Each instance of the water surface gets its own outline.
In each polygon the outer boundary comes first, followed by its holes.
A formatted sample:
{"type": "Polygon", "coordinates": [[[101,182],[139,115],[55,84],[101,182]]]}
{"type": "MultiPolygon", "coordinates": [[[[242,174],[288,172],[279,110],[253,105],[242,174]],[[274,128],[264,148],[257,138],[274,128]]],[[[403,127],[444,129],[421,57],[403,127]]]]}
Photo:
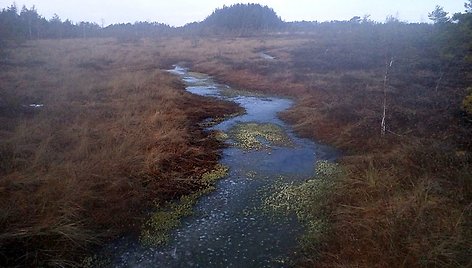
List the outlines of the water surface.
{"type": "Polygon", "coordinates": [[[237,124],[249,122],[276,124],[283,128],[292,140],[292,146],[279,146],[269,145],[262,150],[245,150],[233,145],[224,149],[221,163],[230,168],[229,175],[217,183],[216,191],[202,198],[197,202],[194,215],[183,220],[181,226],[173,232],[170,243],[166,246],[149,248],[141,246],[136,239],[125,237],[111,245],[110,251],[114,251],[113,266],[118,267],[286,267],[297,250],[297,239],[304,230],[294,217],[277,218],[262,211],[261,202],[270,192],[274,184],[279,180],[300,182],[309,179],[314,173],[314,163],[318,160],[332,160],[335,156],[334,151],[330,148],[296,136],[290,127],[278,118],[277,113],[287,109],[293,104],[292,100],[276,97],[259,96],[234,92],[230,87],[216,83],[211,77],[201,74],[189,72],[186,68],[176,66],[171,72],[178,76],[186,83],[188,91],[194,94],[234,101],[246,109],[246,114],[229,119],[213,127],[213,129],[227,132],[237,124]]]}

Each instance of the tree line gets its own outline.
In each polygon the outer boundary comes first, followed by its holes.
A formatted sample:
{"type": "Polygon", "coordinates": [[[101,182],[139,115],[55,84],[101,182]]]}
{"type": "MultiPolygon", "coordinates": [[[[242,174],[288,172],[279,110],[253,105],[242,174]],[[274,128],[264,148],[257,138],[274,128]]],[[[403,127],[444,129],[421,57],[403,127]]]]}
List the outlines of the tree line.
{"type": "Polygon", "coordinates": [[[440,68],[442,73],[446,72],[447,70],[452,71],[458,74],[463,78],[461,82],[467,87],[468,92],[462,103],[462,110],[469,116],[469,120],[472,121],[472,90],[470,74],[472,74],[472,0],[464,2],[465,12],[461,13],[457,13],[450,15],[440,6],[436,6],[434,10],[429,14],[429,18],[434,22],[435,30],[433,40],[437,45],[438,53],[442,64],[440,68]]]}
{"type": "Polygon", "coordinates": [[[62,21],[57,14],[56,14],[49,20],[39,14],[34,6],[28,9],[24,5],[20,11],[14,3],[12,5],[4,9],[0,13],[0,41],[12,40],[17,41],[36,39],[76,38],[87,36],[94,37],[98,36],[101,28],[98,24],[87,22],[74,23],[69,20],[62,21]]]}
{"type": "Polygon", "coordinates": [[[237,4],[230,6],[224,6],[221,8],[217,9],[200,24],[200,29],[207,33],[247,35],[251,35],[276,31],[282,29],[284,24],[280,17],[276,13],[273,9],[266,6],[262,6],[258,4],[237,4]]]}
{"type": "Polygon", "coordinates": [[[414,33],[419,39],[428,40],[435,46],[427,45],[437,50],[444,70],[460,67],[469,71],[472,62],[472,0],[464,4],[465,12],[450,15],[440,5],[427,15],[434,24],[414,24],[402,22],[397,17],[389,16],[384,23],[372,21],[367,14],[363,17],[357,16],[345,21],[317,22],[283,22],[273,9],[257,4],[237,4],[217,9],[202,22],[191,23],[179,28],[171,27],[165,24],[153,22],[141,22],[122,24],[115,24],[104,27],[92,22],[84,22],[74,23],[68,19],[62,20],[56,13],[51,19],[47,19],[39,14],[34,6],[30,8],[24,6],[20,9],[14,4],[0,11],[0,47],[8,41],[15,41],[20,42],[25,40],[40,39],[80,38],[99,37],[113,37],[127,39],[134,39],[144,37],[157,37],[171,35],[189,35],[195,37],[206,35],[231,35],[242,36],[268,34],[276,32],[300,33],[311,33],[320,34],[326,37],[338,33],[347,38],[365,37],[378,32],[400,38],[405,34],[414,33]],[[427,35],[432,37],[420,38],[427,35]]]}
{"type": "MultiPolygon", "coordinates": [[[[191,23],[177,28],[164,24],[155,22],[143,22],[115,24],[105,27],[96,23],[82,21],[76,24],[68,19],[63,20],[56,14],[48,20],[39,14],[34,6],[28,9],[25,5],[19,10],[15,4],[0,11],[0,41],[13,40],[50,39],[71,38],[135,36],[140,37],[147,37],[162,34],[183,34],[187,33],[198,34],[227,34],[250,35],[280,31],[296,32],[301,31],[305,32],[316,31],[322,28],[352,27],[367,26],[375,24],[383,24],[370,20],[370,15],[357,16],[345,21],[333,21],[320,23],[316,21],[285,22],[277,15],[275,11],[267,6],[262,6],[258,4],[237,4],[216,9],[204,21],[191,23]]],[[[449,25],[448,31],[454,28],[461,28],[461,33],[470,24],[470,17],[472,6],[472,0],[465,3],[466,12],[449,15],[441,6],[437,6],[428,16],[435,25],[449,25]]],[[[394,16],[388,16],[384,24],[408,24],[402,22],[394,16]]]]}
{"type": "Polygon", "coordinates": [[[0,42],[13,41],[19,41],[39,39],[85,38],[92,37],[116,37],[121,38],[152,37],[173,34],[200,34],[251,35],[271,32],[281,29],[284,24],[280,17],[271,8],[257,4],[238,4],[217,9],[203,21],[198,23],[189,23],[183,27],[175,28],[165,24],[154,22],[143,22],[114,24],[105,27],[96,23],[83,21],[76,24],[69,19],[63,20],[56,14],[49,20],[39,14],[34,6],[30,8],[24,6],[20,9],[13,3],[12,5],[0,11],[0,42]]]}
{"type": "Polygon", "coordinates": [[[169,33],[172,28],[165,24],[153,22],[143,22],[115,24],[105,27],[101,26],[96,23],[83,21],[76,24],[69,19],[63,20],[56,14],[51,18],[47,19],[39,14],[34,6],[30,8],[23,6],[20,10],[14,3],[12,5],[0,11],[0,44],[4,44],[8,41],[14,41],[19,42],[27,40],[42,39],[57,39],[78,38],[101,37],[120,37],[124,38],[131,37],[147,37],[169,33]]]}

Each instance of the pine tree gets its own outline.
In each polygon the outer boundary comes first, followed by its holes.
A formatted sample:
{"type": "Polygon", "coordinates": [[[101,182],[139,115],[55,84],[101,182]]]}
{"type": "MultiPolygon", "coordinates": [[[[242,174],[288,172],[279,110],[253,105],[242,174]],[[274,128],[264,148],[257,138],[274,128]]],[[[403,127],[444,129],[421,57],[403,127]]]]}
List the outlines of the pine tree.
{"type": "Polygon", "coordinates": [[[428,15],[429,19],[433,21],[436,24],[444,24],[450,21],[450,19],[448,16],[448,12],[444,11],[443,7],[437,5],[434,10],[430,13],[428,15]]]}
{"type": "Polygon", "coordinates": [[[465,12],[468,13],[472,13],[472,0],[467,1],[469,2],[464,3],[464,7],[466,8],[465,12]]]}

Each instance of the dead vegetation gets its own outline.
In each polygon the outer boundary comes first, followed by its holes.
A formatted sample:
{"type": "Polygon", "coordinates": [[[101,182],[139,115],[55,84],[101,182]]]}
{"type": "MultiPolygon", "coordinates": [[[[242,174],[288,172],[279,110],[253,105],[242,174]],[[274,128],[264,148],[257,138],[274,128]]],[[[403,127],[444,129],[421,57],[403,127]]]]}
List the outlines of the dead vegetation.
{"type": "Polygon", "coordinates": [[[472,184],[471,125],[461,112],[461,105],[466,92],[468,77],[459,63],[448,69],[442,80],[438,81],[442,71],[438,54],[427,30],[406,26],[394,29],[392,25],[386,25],[365,32],[345,31],[300,36],[211,40],[202,40],[196,48],[183,42],[179,43],[188,54],[182,54],[199,71],[211,74],[235,87],[294,97],[297,105],[281,115],[302,135],[340,148],[344,155],[339,161],[348,173],[338,181],[328,203],[331,228],[323,247],[308,250],[301,266],[346,267],[402,267],[421,266],[444,267],[470,266],[472,184]],[[385,137],[380,136],[385,65],[393,56],[395,61],[390,74],[387,92],[387,133],[385,137]],[[276,60],[268,61],[257,55],[261,50],[275,56],[276,60]]]}
{"type": "Polygon", "coordinates": [[[221,143],[198,127],[198,123],[209,117],[220,117],[240,110],[236,105],[194,96],[184,91],[183,86],[176,78],[162,70],[166,65],[153,43],[144,41],[131,46],[104,39],[94,40],[37,41],[8,51],[6,62],[2,62],[0,75],[1,105],[0,121],[2,126],[0,134],[0,230],[0,265],[66,266],[73,265],[90,246],[114,235],[137,228],[146,216],[146,211],[153,203],[172,199],[197,190],[199,178],[217,164],[221,143]],[[32,60],[42,64],[31,64],[32,60]]]}
{"type": "Polygon", "coordinates": [[[447,73],[436,91],[440,71],[434,48],[428,41],[428,32],[407,28],[395,32],[400,35],[388,38],[388,29],[379,28],[365,32],[333,32],[309,35],[269,36],[258,38],[170,38],[166,40],[143,40],[133,43],[118,43],[113,40],[66,40],[56,43],[41,41],[10,51],[8,61],[2,64],[1,81],[1,173],[2,256],[27,262],[40,256],[54,260],[67,255],[62,244],[75,245],[66,249],[74,250],[125,228],[141,219],[138,211],[146,201],[158,198],[165,200],[192,192],[197,184],[192,181],[216,164],[219,143],[194,126],[205,117],[234,113],[235,107],[185,94],[180,83],[158,69],[180,61],[190,64],[193,70],[208,73],[236,88],[289,96],[296,99],[296,105],[281,115],[299,134],[340,148],[344,152],[340,162],[346,173],[337,183],[327,203],[329,234],[322,248],[309,248],[301,262],[301,266],[349,267],[470,266],[471,231],[471,126],[459,111],[466,92],[468,77],[452,67],[447,73]],[[393,55],[396,60],[389,79],[386,137],[380,138],[384,66],[393,55]],[[259,56],[262,51],[276,57],[269,61],[259,56]],[[23,248],[22,253],[4,251],[8,249],[23,248]],[[45,104],[35,108],[24,105],[45,104]]]}

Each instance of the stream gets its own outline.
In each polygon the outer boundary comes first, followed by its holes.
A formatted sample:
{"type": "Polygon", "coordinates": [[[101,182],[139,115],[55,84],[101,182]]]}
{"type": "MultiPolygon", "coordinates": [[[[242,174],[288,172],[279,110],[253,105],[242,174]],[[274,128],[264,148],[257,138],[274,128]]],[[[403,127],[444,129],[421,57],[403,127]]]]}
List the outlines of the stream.
{"type": "Polygon", "coordinates": [[[297,240],[303,232],[303,228],[294,217],[278,217],[262,211],[262,200],[271,192],[278,181],[287,181],[302,182],[313,176],[316,160],[332,160],[336,158],[336,152],[331,148],[296,136],[291,128],[278,118],[277,114],[287,109],[294,103],[290,100],[278,97],[263,96],[234,90],[228,86],[217,83],[210,76],[191,72],[184,68],[178,66],[169,71],[183,79],[190,93],[236,102],[246,110],[245,114],[228,119],[210,128],[230,135],[226,142],[231,145],[224,149],[220,163],[230,168],[228,176],[217,182],[215,191],[200,198],[197,203],[192,216],[184,218],[181,225],[171,235],[169,245],[157,247],[143,247],[136,238],[124,237],[107,246],[112,253],[112,267],[287,267],[299,248],[297,240]],[[264,138],[258,135],[256,141],[260,145],[257,149],[240,146],[232,134],[236,126],[249,126],[257,126],[262,125],[281,130],[287,138],[285,143],[271,142],[270,136],[264,138]]]}

